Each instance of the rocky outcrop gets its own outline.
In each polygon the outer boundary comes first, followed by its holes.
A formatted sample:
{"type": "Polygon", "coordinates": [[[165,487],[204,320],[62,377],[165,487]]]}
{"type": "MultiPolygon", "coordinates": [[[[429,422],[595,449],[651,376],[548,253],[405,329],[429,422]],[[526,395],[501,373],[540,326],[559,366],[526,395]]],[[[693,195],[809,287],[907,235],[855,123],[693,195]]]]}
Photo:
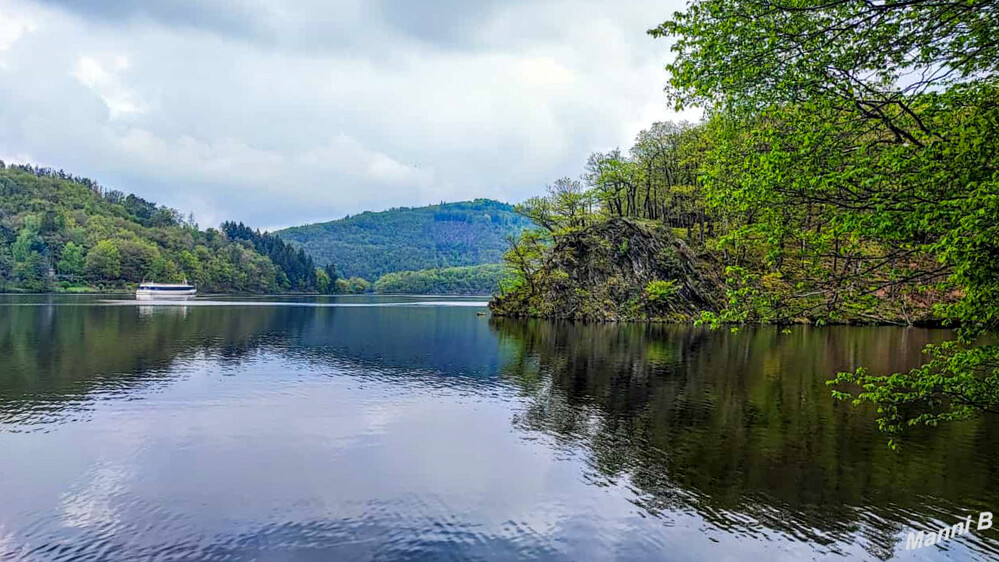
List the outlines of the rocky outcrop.
{"type": "Polygon", "coordinates": [[[550,247],[546,248],[540,266],[527,280],[493,299],[489,306],[494,315],[569,319],[591,321],[616,321],[637,320],[682,322],[696,318],[703,311],[718,311],[723,305],[724,288],[713,259],[708,255],[699,255],[667,227],[660,224],[613,217],[557,236],[550,247]]]}

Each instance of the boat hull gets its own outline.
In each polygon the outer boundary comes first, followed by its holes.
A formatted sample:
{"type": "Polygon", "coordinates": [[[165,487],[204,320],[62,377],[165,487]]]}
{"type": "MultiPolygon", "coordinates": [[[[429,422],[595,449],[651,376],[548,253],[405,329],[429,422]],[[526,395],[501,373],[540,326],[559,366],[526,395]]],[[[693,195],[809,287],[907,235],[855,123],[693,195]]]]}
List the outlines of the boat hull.
{"type": "Polygon", "coordinates": [[[187,300],[195,297],[197,290],[193,289],[182,291],[174,291],[148,290],[140,289],[136,291],[136,300],[187,300]]]}

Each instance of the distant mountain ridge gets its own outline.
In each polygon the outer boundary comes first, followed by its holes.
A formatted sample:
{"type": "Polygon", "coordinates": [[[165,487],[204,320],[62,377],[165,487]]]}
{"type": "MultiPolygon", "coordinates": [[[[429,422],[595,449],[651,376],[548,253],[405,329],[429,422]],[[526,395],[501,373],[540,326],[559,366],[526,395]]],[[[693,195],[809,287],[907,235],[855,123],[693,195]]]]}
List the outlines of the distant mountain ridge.
{"type": "Polygon", "coordinates": [[[342,276],[359,276],[373,281],[387,273],[499,263],[506,248],[506,236],[517,235],[532,224],[528,219],[515,213],[512,205],[488,199],[478,199],[471,201],[444,203],[421,207],[403,207],[377,212],[367,212],[337,220],[283,229],[272,233],[294,245],[300,247],[320,265],[333,263],[342,276]]]}

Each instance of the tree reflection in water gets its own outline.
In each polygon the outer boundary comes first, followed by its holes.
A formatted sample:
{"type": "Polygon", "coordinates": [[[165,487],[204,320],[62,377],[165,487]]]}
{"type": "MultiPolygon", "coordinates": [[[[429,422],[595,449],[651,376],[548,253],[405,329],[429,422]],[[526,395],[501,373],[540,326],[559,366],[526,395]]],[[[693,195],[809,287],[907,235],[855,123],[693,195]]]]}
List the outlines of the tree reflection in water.
{"type": "MultiPolygon", "coordinates": [[[[716,530],[753,536],[773,533],[825,545],[861,543],[871,555],[884,560],[895,555],[901,532],[907,525],[930,528],[999,505],[993,461],[999,438],[999,426],[990,418],[912,434],[897,454],[888,450],[874,423],[873,411],[834,401],[824,382],[838,372],[863,364],[877,371],[892,372],[919,364],[923,344],[945,340],[946,332],[917,329],[852,327],[792,328],[790,335],[769,327],[729,331],[662,325],[586,325],[496,318],[490,321],[508,358],[501,373],[520,387],[529,404],[513,423],[523,431],[547,434],[559,448],[585,450],[594,484],[624,482],[636,492],[635,503],[650,514],[668,519],[671,512],[694,510],[716,530]]],[[[995,531],[970,537],[973,549],[995,552],[995,531]]]]}

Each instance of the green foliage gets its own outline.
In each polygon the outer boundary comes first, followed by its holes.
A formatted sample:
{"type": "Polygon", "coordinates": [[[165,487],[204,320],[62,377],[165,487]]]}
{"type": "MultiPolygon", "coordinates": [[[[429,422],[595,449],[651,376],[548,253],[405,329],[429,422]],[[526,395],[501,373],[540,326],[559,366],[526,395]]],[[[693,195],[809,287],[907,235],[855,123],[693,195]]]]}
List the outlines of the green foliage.
{"type": "Polygon", "coordinates": [[[528,299],[538,294],[536,279],[544,263],[547,240],[540,230],[527,229],[518,237],[512,236],[508,238],[509,249],[504,255],[504,260],[513,272],[513,280],[501,283],[501,292],[506,293],[524,293],[528,299]]]}
{"type": "MultiPolygon", "coordinates": [[[[903,322],[943,320],[960,325],[959,342],[928,350],[933,359],[923,367],[904,374],[874,375],[863,369],[838,377],[837,384],[859,384],[856,399],[878,404],[881,429],[894,435],[912,424],[935,424],[998,409],[996,348],[975,338],[999,328],[999,62],[999,11],[992,1],[875,3],[807,0],[791,4],[742,0],[698,0],[650,33],[673,39],[668,92],[678,107],[703,106],[709,110],[701,177],[710,209],[724,228],[714,245],[738,271],[730,275],[729,310],[707,320],[782,321],[786,320],[903,322]]],[[[836,395],[847,399],[852,393],[842,390],[836,395]]]]}
{"type": "Polygon", "coordinates": [[[662,315],[668,312],[671,305],[675,304],[679,296],[681,285],[675,280],[653,280],[646,284],[642,295],[645,307],[652,316],[662,315]]]}
{"type": "Polygon", "coordinates": [[[924,351],[931,357],[927,363],[910,371],[883,376],[869,374],[868,369],[860,368],[853,372],[839,373],[837,377],[826,384],[833,385],[855,385],[863,389],[855,394],[835,389],[832,394],[840,400],[851,400],[855,404],[870,402],[878,406],[878,424],[880,429],[890,436],[889,447],[896,448],[896,440],[907,428],[919,425],[937,426],[941,423],[969,418],[984,412],[999,414],[999,346],[993,345],[970,346],[953,341],[937,345],[928,345],[924,351]]]}
{"type": "Polygon", "coordinates": [[[114,281],[118,280],[121,274],[121,257],[118,249],[115,243],[109,240],[102,240],[88,252],[85,262],[85,271],[90,278],[96,281],[103,280],[110,281],[114,281]]]}
{"type": "Polygon", "coordinates": [[[120,267],[120,276],[123,280],[136,283],[144,280],[148,277],[155,277],[154,265],[160,258],[160,253],[156,246],[146,241],[138,240],[119,239],[112,242],[117,250],[120,267]]]}
{"type": "Polygon", "coordinates": [[[879,120],[900,108],[906,101],[892,94],[926,90],[993,75],[999,58],[999,45],[994,40],[999,30],[999,8],[990,0],[948,1],[920,0],[892,3],[802,0],[787,5],[769,0],[698,0],[650,32],[654,37],[670,37],[675,58],[668,66],[671,99],[680,107],[698,106],[752,114],[769,107],[791,105],[821,97],[837,97],[879,120]]]}
{"type": "Polygon", "coordinates": [[[317,268],[315,272],[316,278],[316,288],[321,293],[330,293],[333,287],[333,280],[325,270],[321,268],[317,268]]]}
{"type": "MultiPolygon", "coordinates": [[[[4,166],[0,171],[0,288],[38,291],[77,286],[84,283],[119,289],[145,279],[167,282],[189,279],[203,292],[271,292],[287,290],[316,291],[318,275],[312,262],[301,252],[273,237],[230,223],[233,236],[211,229],[202,232],[191,220],[185,220],[178,212],[118,191],[108,191],[92,180],[72,176],[64,172],[28,166],[4,166]],[[50,276],[53,265],[59,284],[50,276]]],[[[332,267],[326,272],[328,291],[333,286],[332,267]]]]}
{"type": "MultiPolygon", "coordinates": [[[[221,229],[230,240],[243,240],[249,242],[256,251],[266,256],[284,272],[287,282],[282,278],[283,288],[301,291],[309,291],[318,289],[318,281],[316,275],[317,269],[311,257],[307,256],[301,248],[297,250],[277,237],[266,232],[262,233],[249,228],[241,223],[228,221],[221,224],[221,229]]],[[[331,266],[326,276],[332,279],[330,273],[334,270],[331,266]]],[[[325,284],[328,291],[329,281],[325,284]]]]}
{"type": "Polygon", "coordinates": [[[412,208],[398,208],[380,212],[367,212],[339,220],[285,229],[273,234],[302,249],[320,265],[334,263],[341,274],[374,280],[387,273],[474,265],[499,262],[505,249],[505,237],[518,234],[531,224],[529,220],[516,214],[510,205],[485,199],[412,208]]]}
{"type": "Polygon", "coordinates": [[[61,256],[57,264],[57,271],[59,274],[75,276],[83,274],[85,267],[85,257],[83,245],[79,245],[72,241],[68,241],[63,248],[61,256]]]}
{"type": "Polygon", "coordinates": [[[342,278],[335,280],[335,292],[339,294],[361,294],[369,292],[371,289],[371,283],[363,278],[354,276],[346,279],[342,278]]]}
{"type": "Polygon", "coordinates": [[[10,249],[10,264],[11,270],[10,277],[17,281],[22,288],[39,291],[47,289],[49,283],[48,272],[49,265],[47,257],[48,247],[40,235],[41,221],[37,215],[25,215],[23,219],[23,225],[10,249]]]}
{"type": "Polygon", "coordinates": [[[592,215],[591,211],[594,201],[594,197],[592,192],[583,188],[580,182],[566,177],[557,180],[547,187],[547,196],[535,197],[515,207],[516,212],[530,219],[534,224],[543,228],[550,233],[564,232],[585,227],[592,215]]]}
{"type": "Polygon", "coordinates": [[[713,228],[713,217],[707,214],[697,176],[703,145],[703,127],[686,123],[657,122],[647,129],[640,132],[626,156],[617,150],[606,153],[594,153],[589,158],[584,175],[589,190],[583,194],[587,201],[598,202],[604,215],[659,221],[673,228],[685,229],[688,242],[704,243],[706,231],[713,228]]]}
{"type": "Polygon", "coordinates": [[[795,319],[790,317],[787,303],[792,297],[792,291],[779,272],[761,274],[753,273],[740,266],[728,266],[725,271],[726,292],[727,306],[711,320],[711,324],[724,323],[765,323],[786,324],[795,319]]]}
{"type": "Polygon", "coordinates": [[[0,292],[6,292],[8,282],[12,279],[14,263],[13,258],[10,253],[10,248],[0,245],[0,292]]]}
{"type": "Polygon", "coordinates": [[[644,295],[647,301],[651,303],[668,303],[678,296],[680,285],[674,280],[656,280],[648,283],[645,288],[644,295]]]}
{"type": "Polygon", "coordinates": [[[14,278],[19,281],[21,286],[30,290],[42,291],[47,289],[49,285],[48,272],[48,262],[38,251],[32,251],[22,259],[16,260],[14,266],[14,278]]]}
{"type": "Polygon", "coordinates": [[[32,253],[36,253],[41,254],[47,250],[44,240],[39,235],[40,224],[37,217],[29,214],[24,220],[24,226],[20,231],[14,243],[11,247],[11,252],[13,259],[17,262],[22,262],[28,259],[32,253]]]}
{"type": "Polygon", "coordinates": [[[490,294],[498,291],[501,283],[509,274],[506,266],[499,264],[483,264],[485,265],[389,273],[379,278],[374,285],[374,290],[379,293],[424,294],[490,294]]]}

